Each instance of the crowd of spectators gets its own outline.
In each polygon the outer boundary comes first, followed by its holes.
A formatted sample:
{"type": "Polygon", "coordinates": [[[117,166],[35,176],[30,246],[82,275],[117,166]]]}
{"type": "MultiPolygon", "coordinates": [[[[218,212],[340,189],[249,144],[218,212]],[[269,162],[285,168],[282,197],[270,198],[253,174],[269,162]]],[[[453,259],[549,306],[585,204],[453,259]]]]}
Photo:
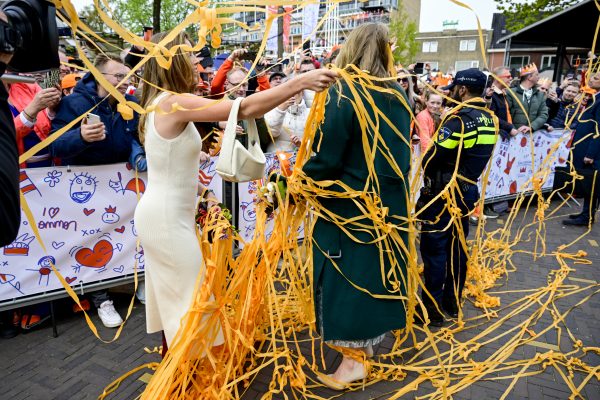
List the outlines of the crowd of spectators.
{"type": "MultiPolygon", "coordinates": [[[[138,114],[132,119],[123,119],[117,107],[117,101],[95,76],[78,65],[77,61],[61,52],[60,83],[42,88],[46,81],[42,78],[35,84],[16,83],[7,85],[11,110],[13,114],[20,155],[92,109],[97,119],[85,117],[44,150],[24,162],[20,167],[31,168],[58,165],[94,165],[128,162],[140,171],[146,170],[144,149],[138,138],[138,114]]],[[[519,133],[527,134],[540,129],[571,129],[577,122],[573,116],[581,111],[596,92],[570,75],[558,84],[542,78],[534,64],[522,68],[515,77],[506,66],[493,70],[496,79],[490,79],[488,88],[481,96],[499,119],[501,139],[509,140],[519,133]]],[[[294,75],[322,67],[336,57],[339,47],[334,47],[331,52],[315,57],[306,51],[286,64],[274,65],[272,61],[261,59],[256,68],[248,71],[244,65],[248,54],[246,49],[233,50],[215,72],[208,48],[203,48],[197,55],[197,94],[214,98],[228,97],[232,99],[243,97],[278,86],[294,75]]],[[[453,78],[437,71],[418,74],[413,64],[407,68],[397,67],[397,79],[407,95],[408,104],[416,117],[412,136],[414,149],[424,154],[430,146],[438,128],[453,106],[443,89],[453,78]]],[[[304,91],[288,100],[257,120],[261,146],[265,152],[294,151],[301,144],[305,124],[313,102],[314,92],[304,91]]],[[[129,70],[140,61],[139,49],[131,48],[120,57],[104,54],[97,54],[94,64],[106,81],[130,101],[139,99],[145,83],[140,81],[138,70],[128,78],[129,70]]],[[[90,294],[104,326],[115,327],[123,322],[106,290],[90,294]]],[[[217,154],[226,121],[214,121],[212,131],[199,130],[204,139],[203,160],[217,154]]],[[[26,329],[45,319],[46,312],[34,311],[27,314],[21,326],[26,329]]],[[[241,120],[236,130],[243,142],[246,127],[241,120]]],[[[142,288],[137,296],[142,302],[144,297],[142,288]]],[[[494,216],[491,210],[487,216],[494,216]]]]}

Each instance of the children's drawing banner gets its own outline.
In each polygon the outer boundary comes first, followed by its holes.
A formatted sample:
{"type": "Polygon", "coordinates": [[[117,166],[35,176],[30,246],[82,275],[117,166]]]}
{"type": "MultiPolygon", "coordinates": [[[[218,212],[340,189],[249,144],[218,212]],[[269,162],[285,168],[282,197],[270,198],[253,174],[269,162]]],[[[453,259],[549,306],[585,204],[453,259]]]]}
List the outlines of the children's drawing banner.
{"type": "MultiPolygon", "coordinates": [[[[531,183],[527,183],[543,164],[543,168],[550,167],[550,172],[542,185],[542,189],[552,189],[554,181],[554,171],[556,167],[566,167],[569,156],[569,151],[567,144],[571,136],[571,131],[556,130],[549,132],[545,130],[540,130],[531,134],[518,134],[509,140],[498,140],[491,161],[491,168],[486,189],[486,200],[513,195],[526,191],[531,190],[531,183]]],[[[481,187],[481,180],[478,185],[481,187]]]]}
{"type": "MultiPolygon", "coordinates": [[[[256,223],[256,203],[257,199],[255,194],[259,184],[264,184],[268,177],[272,172],[281,173],[282,167],[279,157],[274,153],[266,153],[265,179],[261,181],[255,181],[238,184],[239,202],[239,212],[238,227],[241,237],[246,241],[251,240],[254,234],[256,223]]],[[[296,153],[283,153],[286,161],[285,169],[292,168],[296,161],[296,153]]],[[[272,233],[273,229],[273,216],[271,215],[267,220],[267,225],[265,233],[268,239],[272,233]]],[[[303,238],[303,226],[300,226],[299,238],[303,238]]],[[[244,246],[240,243],[240,248],[244,246]]]]}
{"type": "MultiPolygon", "coordinates": [[[[100,166],[78,167],[53,167],[21,170],[20,179],[21,189],[30,207],[42,239],[49,253],[44,253],[23,213],[18,239],[0,250],[0,301],[38,294],[63,288],[51,268],[52,262],[72,287],[132,274],[137,262],[138,272],[143,273],[145,267],[143,249],[136,249],[137,236],[133,219],[137,199],[136,186],[142,196],[146,188],[147,175],[143,173],[136,175],[127,163],[100,166]]],[[[516,194],[527,189],[526,183],[548,155],[553,153],[546,163],[553,171],[556,166],[565,166],[570,152],[566,145],[571,133],[560,130],[550,132],[542,130],[530,135],[519,134],[507,141],[499,141],[494,152],[486,193],[486,200],[516,194]],[[532,166],[531,145],[535,155],[532,166]]],[[[255,194],[259,182],[239,183],[239,229],[244,240],[251,240],[256,225],[255,194]]],[[[222,182],[215,169],[217,158],[212,158],[199,166],[199,181],[213,190],[218,198],[222,199],[222,182]]],[[[281,172],[280,161],[276,154],[266,154],[265,179],[271,172],[281,172]]],[[[545,190],[552,187],[554,175],[550,173],[542,186],[545,190]]],[[[290,152],[287,156],[290,165],[294,165],[296,155],[290,152]]],[[[271,217],[266,232],[268,237],[273,229],[271,217]]]]}
{"type": "MultiPolygon", "coordinates": [[[[63,288],[51,267],[53,263],[69,284],[77,286],[132,274],[137,263],[138,272],[143,273],[145,266],[143,248],[136,249],[137,236],[134,224],[134,213],[137,202],[137,189],[142,196],[147,184],[147,176],[144,172],[137,175],[130,168],[129,163],[83,167],[59,167],[24,169],[20,171],[20,185],[48,252],[44,252],[24,214],[22,214],[20,230],[16,240],[0,250],[0,301],[38,294],[63,288]]],[[[222,181],[214,170],[215,158],[199,166],[199,180],[215,191],[217,197],[221,198],[222,181]]]]}

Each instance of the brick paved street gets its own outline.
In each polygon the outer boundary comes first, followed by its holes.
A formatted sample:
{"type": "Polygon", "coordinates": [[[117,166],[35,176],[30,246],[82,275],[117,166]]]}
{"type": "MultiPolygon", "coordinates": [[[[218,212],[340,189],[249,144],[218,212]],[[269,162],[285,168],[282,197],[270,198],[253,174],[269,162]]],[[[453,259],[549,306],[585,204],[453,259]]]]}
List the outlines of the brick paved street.
{"type": "MultiPolygon", "coordinates": [[[[160,344],[160,335],[146,335],[145,330],[144,306],[137,303],[121,336],[115,343],[105,344],[95,338],[80,315],[73,315],[67,302],[58,302],[58,338],[53,338],[50,324],[28,334],[22,334],[12,339],[0,341],[0,358],[3,367],[0,373],[2,388],[0,399],[95,399],[109,383],[123,374],[147,362],[159,361],[159,354],[146,354],[144,347],[152,348],[160,344]]],[[[547,285],[549,272],[560,268],[555,259],[549,256],[534,260],[530,255],[517,253],[511,258],[517,269],[491,292],[542,288],[547,285]]],[[[549,367],[542,373],[520,379],[507,398],[512,399],[568,399],[571,392],[555,368],[549,367]]],[[[576,338],[581,340],[585,346],[600,347],[600,298],[595,296],[573,310],[566,319],[566,324],[576,338]]],[[[564,282],[565,287],[584,287],[600,282],[600,226],[595,226],[591,233],[572,248],[586,250],[591,264],[568,264],[575,269],[564,282]]],[[[551,329],[534,343],[518,347],[508,360],[528,359],[549,350],[566,352],[574,350],[565,328],[561,330],[560,344],[555,329],[551,329]]],[[[326,398],[337,395],[344,399],[385,399],[415,379],[416,374],[410,372],[404,381],[382,381],[357,391],[341,394],[325,389],[316,389],[312,392],[326,398]]],[[[511,380],[479,380],[453,396],[454,399],[498,399],[504,393],[511,380]]],[[[572,241],[584,232],[584,228],[564,228],[560,222],[562,218],[556,218],[547,222],[546,244],[549,252],[559,245],[572,241]]],[[[142,391],[149,371],[145,370],[137,373],[123,383],[112,399],[133,399],[142,391]]],[[[256,377],[243,398],[256,400],[266,391],[269,377],[267,369],[256,377]]],[[[564,312],[597,290],[597,287],[556,300],[557,311],[564,312]]],[[[506,342],[506,338],[497,337],[473,356],[478,360],[488,358],[506,342]]],[[[112,294],[123,316],[132,292],[131,287],[125,287],[112,294]]],[[[600,382],[592,378],[581,392],[584,399],[600,399],[600,382]]],[[[496,335],[513,327],[531,315],[531,310],[506,321],[496,335]]],[[[410,399],[434,392],[430,383],[424,383],[414,392],[410,392],[401,399],[410,399]]],[[[553,322],[552,316],[546,311],[532,328],[537,333],[553,322]]],[[[464,340],[485,329],[487,323],[457,334],[457,340],[464,340]]],[[[500,293],[503,307],[524,296],[524,293],[500,293]]],[[[115,331],[103,328],[94,311],[92,317],[104,339],[111,338],[115,331]]],[[[335,367],[340,358],[336,352],[329,350],[325,355],[327,366],[335,367]]],[[[482,313],[467,300],[465,309],[466,318],[476,317],[482,313]]],[[[518,248],[532,249],[535,236],[525,234],[518,248]]],[[[589,353],[582,359],[594,368],[600,365],[600,356],[589,353]]],[[[377,350],[379,354],[389,352],[393,342],[390,334],[377,350]]],[[[531,216],[520,212],[514,227],[531,220],[531,216]]],[[[496,229],[502,226],[506,217],[497,220],[488,222],[490,228],[496,229]]],[[[414,349],[405,355],[405,359],[417,354],[414,349]]],[[[514,308],[510,308],[499,313],[500,318],[514,308]]],[[[426,353],[417,357],[418,361],[428,358],[426,353]]],[[[566,208],[559,215],[567,214],[570,209],[566,208]]]]}

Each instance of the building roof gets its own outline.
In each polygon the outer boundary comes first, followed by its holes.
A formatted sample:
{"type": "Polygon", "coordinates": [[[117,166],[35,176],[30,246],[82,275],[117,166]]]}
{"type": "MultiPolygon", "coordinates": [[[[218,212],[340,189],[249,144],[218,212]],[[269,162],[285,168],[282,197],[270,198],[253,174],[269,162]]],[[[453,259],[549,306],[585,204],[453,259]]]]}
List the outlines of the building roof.
{"type": "Polygon", "coordinates": [[[509,39],[511,40],[511,45],[516,44],[543,45],[555,46],[561,44],[567,47],[591,48],[600,14],[600,10],[596,7],[595,0],[584,0],[579,3],[565,9],[526,27],[518,31],[501,37],[492,43],[502,43],[509,39]]]}

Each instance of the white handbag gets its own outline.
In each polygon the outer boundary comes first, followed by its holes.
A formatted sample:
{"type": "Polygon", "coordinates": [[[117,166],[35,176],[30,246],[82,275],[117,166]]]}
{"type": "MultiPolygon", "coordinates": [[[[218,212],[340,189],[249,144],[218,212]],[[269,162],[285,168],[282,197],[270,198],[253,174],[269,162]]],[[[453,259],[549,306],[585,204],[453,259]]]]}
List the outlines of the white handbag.
{"type": "Polygon", "coordinates": [[[236,128],[238,120],[238,113],[240,104],[243,98],[234,99],[225,130],[220,153],[216,167],[216,171],[224,180],[232,182],[246,182],[261,179],[264,177],[266,162],[266,158],[260,146],[260,142],[257,127],[254,119],[250,119],[246,120],[247,124],[248,149],[236,138],[236,128]]]}

